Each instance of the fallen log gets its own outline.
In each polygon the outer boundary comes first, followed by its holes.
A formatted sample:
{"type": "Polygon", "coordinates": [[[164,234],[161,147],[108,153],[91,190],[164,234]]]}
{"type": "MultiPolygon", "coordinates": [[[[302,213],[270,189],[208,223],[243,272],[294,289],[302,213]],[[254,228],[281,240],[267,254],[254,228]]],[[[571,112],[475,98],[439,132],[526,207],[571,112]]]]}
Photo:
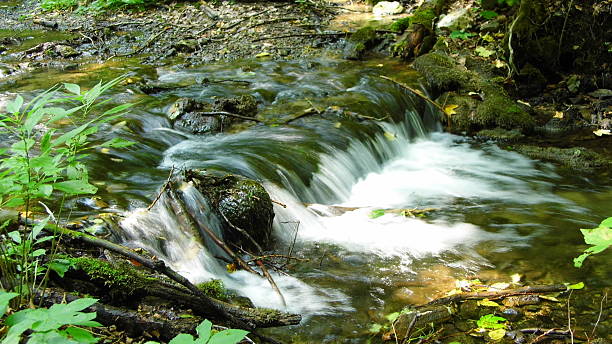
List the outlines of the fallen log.
{"type": "Polygon", "coordinates": [[[530,286],[514,289],[495,291],[472,292],[466,293],[460,293],[449,296],[436,299],[429,302],[423,306],[447,304],[460,301],[482,299],[487,299],[494,300],[513,296],[535,294],[542,294],[558,292],[562,292],[567,290],[567,286],[563,285],[543,285],[541,286],[530,286]]]}

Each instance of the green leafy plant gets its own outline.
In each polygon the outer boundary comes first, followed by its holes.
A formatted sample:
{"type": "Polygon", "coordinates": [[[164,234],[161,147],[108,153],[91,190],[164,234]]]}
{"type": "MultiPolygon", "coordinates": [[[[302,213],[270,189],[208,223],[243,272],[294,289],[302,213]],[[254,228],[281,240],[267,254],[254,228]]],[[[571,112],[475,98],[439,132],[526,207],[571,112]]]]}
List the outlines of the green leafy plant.
{"type": "MultiPolygon", "coordinates": [[[[4,319],[4,323],[8,328],[1,344],[19,344],[22,340],[22,336],[27,332],[28,344],[63,343],[69,344],[76,343],[97,343],[98,339],[93,336],[91,332],[80,327],[97,327],[102,325],[93,320],[96,316],[95,312],[84,313],[83,310],[97,302],[97,299],[87,298],[82,298],[67,304],[55,304],[48,308],[25,309],[14,313],[4,319]]],[[[0,317],[4,317],[10,300],[20,294],[0,292],[0,317]]]]}
{"type": "Polygon", "coordinates": [[[374,209],[376,210],[372,210],[369,215],[369,218],[374,219],[375,219],[384,215],[385,214],[385,210],[383,209],[374,209]]]}
{"type": "MultiPolygon", "coordinates": [[[[250,332],[237,329],[228,329],[214,333],[211,322],[205,319],[196,329],[199,338],[195,338],[191,335],[182,333],[173,338],[168,344],[235,344],[240,342],[250,332]]],[[[150,341],[144,344],[159,344],[158,342],[150,341]]]]}
{"type": "Polygon", "coordinates": [[[462,30],[460,31],[452,31],[450,35],[450,38],[453,39],[458,39],[465,40],[475,35],[474,33],[469,33],[462,30]]]}
{"type": "Polygon", "coordinates": [[[488,10],[483,10],[485,11],[481,11],[479,15],[485,19],[488,20],[495,18],[498,16],[498,13],[494,11],[488,10]]]}
{"type": "Polygon", "coordinates": [[[612,217],[609,217],[601,222],[598,227],[591,229],[580,229],[584,237],[586,243],[592,246],[584,250],[583,254],[573,260],[575,267],[581,267],[584,261],[588,256],[602,252],[612,245],[612,217]]]}
{"type": "Polygon", "coordinates": [[[99,83],[87,91],[82,91],[79,85],[67,83],[47,90],[26,104],[20,95],[6,106],[6,113],[0,115],[0,131],[15,141],[6,148],[0,150],[0,208],[16,208],[24,214],[23,227],[10,231],[8,221],[0,227],[5,239],[0,244],[0,271],[3,277],[0,281],[0,288],[15,291],[20,295],[19,302],[23,296],[33,295],[32,291],[44,284],[45,278],[39,279],[41,275],[46,276],[46,270],[40,258],[48,252],[40,245],[52,239],[51,252],[57,247],[55,235],[40,236],[43,229],[51,221],[58,223],[62,216],[63,200],[67,197],[95,193],[98,189],[89,182],[88,172],[83,160],[87,155],[87,151],[95,147],[124,147],[132,143],[122,140],[110,140],[99,145],[92,144],[90,138],[105,123],[122,116],[133,104],[123,104],[107,110],[100,109],[107,102],[98,100],[104,92],[124,79],[120,77],[105,83],[99,83]],[[50,216],[36,223],[31,214],[33,209],[39,205],[50,216]],[[49,199],[61,200],[55,212],[40,201],[49,199]],[[102,113],[89,119],[91,110],[98,110],[102,113]],[[56,128],[59,121],[63,122],[61,130],[56,128]]]}
{"type": "Polygon", "coordinates": [[[477,325],[479,328],[488,329],[502,329],[506,327],[506,323],[502,323],[506,321],[506,319],[505,318],[498,316],[494,314],[488,314],[481,317],[477,321],[477,325]]]}
{"type": "Polygon", "coordinates": [[[478,46],[477,48],[476,46],[475,53],[478,55],[485,58],[489,57],[494,54],[495,54],[495,51],[487,49],[487,48],[480,46],[478,46]]]}

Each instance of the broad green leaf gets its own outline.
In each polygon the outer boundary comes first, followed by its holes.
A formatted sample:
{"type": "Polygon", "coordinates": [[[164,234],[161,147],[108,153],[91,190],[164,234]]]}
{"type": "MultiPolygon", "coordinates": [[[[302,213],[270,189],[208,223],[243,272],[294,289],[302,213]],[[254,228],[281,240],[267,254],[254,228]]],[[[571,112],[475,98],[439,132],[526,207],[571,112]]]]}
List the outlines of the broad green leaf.
{"type": "Polygon", "coordinates": [[[211,336],[212,332],[212,324],[209,320],[205,320],[196,327],[196,331],[199,337],[197,341],[203,343],[207,343],[211,336]]]}
{"type": "Polygon", "coordinates": [[[70,337],[80,343],[88,344],[92,344],[96,343],[100,340],[99,339],[94,337],[90,332],[80,328],[76,327],[67,327],[63,332],[67,334],[70,337]]]}
{"type": "Polygon", "coordinates": [[[23,125],[23,128],[26,132],[31,133],[33,128],[38,124],[44,115],[45,114],[43,109],[39,109],[38,111],[34,111],[33,113],[28,113],[27,117],[23,125]]]}
{"type": "Polygon", "coordinates": [[[188,334],[184,334],[182,333],[173,338],[168,344],[194,344],[194,339],[192,335],[188,334]]]}
{"type": "Polygon", "coordinates": [[[6,105],[6,108],[7,112],[12,113],[20,112],[19,111],[23,105],[24,99],[19,95],[17,95],[15,99],[11,102],[6,105]]]}
{"type": "Polygon", "coordinates": [[[487,49],[487,48],[480,46],[475,49],[475,53],[480,56],[486,58],[494,54],[495,52],[495,51],[487,49]]]}
{"type": "Polygon", "coordinates": [[[485,10],[480,12],[480,16],[488,20],[495,18],[498,16],[498,13],[494,11],[489,10],[485,10]]]}
{"type": "Polygon", "coordinates": [[[612,228],[612,217],[609,217],[601,222],[600,227],[605,227],[612,228]]]}
{"type": "Polygon", "coordinates": [[[63,278],[66,271],[67,272],[70,268],[74,267],[74,263],[67,259],[54,259],[47,264],[48,268],[56,272],[59,276],[63,278]]]}
{"type": "Polygon", "coordinates": [[[119,113],[124,111],[128,109],[134,105],[133,103],[126,103],[128,104],[123,104],[112,108],[109,110],[105,111],[102,115],[104,117],[108,115],[111,115],[119,113]]]}
{"type": "Polygon", "coordinates": [[[22,241],[21,237],[19,232],[15,231],[12,231],[6,234],[17,244],[20,244],[22,241]]]}
{"type": "Polygon", "coordinates": [[[490,314],[482,316],[478,321],[477,319],[477,326],[481,328],[488,329],[499,329],[504,328],[507,326],[504,324],[499,322],[505,322],[506,320],[505,318],[491,314],[490,314]]]}
{"type": "Polygon", "coordinates": [[[54,189],[73,195],[84,194],[95,194],[98,188],[94,186],[83,180],[69,180],[53,184],[54,189]]]}
{"type": "Polygon", "coordinates": [[[236,329],[228,329],[215,334],[210,339],[207,344],[234,344],[239,342],[250,332],[236,329]]]}
{"type": "Polygon", "coordinates": [[[577,282],[579,283],[568,285],[567,287],[568,289],[577,290],[583,289],[585,286],[586,285],[582,282],[577,282]]]}
{"type": "Polygon", "coordinates": [[[45,198],[47,198],[50,196],[51,196],[53,190],[53,186],[49,184],[42,184],[44,185],[40,185],[38,190],[38,194],[45,198]]]}
{"type": "Polygon", "coordinates": [[[453,31],[452,33],[451,31],[450,38],[453,39],[460,39],[464,40],[469,38],[470,37],[476,35],[473,33],[468,33],[464,31],[453,31]]]}
{"type": "MultiPolygon", "coordinates": [[[[61,309],[62,312],[72,313],[81,311],[89,307],[94,304],[98,301],[98,299],[90,298],[80,298],[78,299],[73,301],[67,304],[58,306],[62,306],[61,309]]],[[[52,305],[52,307],[50,309],[54,307],[52,305]]],[[[58,305],[53,305],[56,306],[58,305]]]]}
{"type": "Polygon", "coordinates": [[[80,344],[79,341],[69,339],[60,332],[54,331],[50,331],[48,332],[40,332],[34,333],[30,335],[27,343],[30,344],[80,344]]]}
{"type": "Polygon", "coordinates": [[[400,313],[398,312],[394,312],[385,316],[385,317],[389,322],[393,323],[400,315],[400,313]]]}
{"type": "Polygon", "coordinates": [[[6,312],[7,311],[10,300],[11,300],[19,295],[18,293],[9,293],[2,291],[0,291],[0,318],[2,318],[6,312]]]}
{"type": "Polygon", "coordinates": [[[381,331],[383,326],[381,324],[375,323],[376,324],[372,324],[368,331],[371,333],[377,334],[378,333],[381,331]]]}
{"type": "Polygon", "coordinates": [[[136,144],[136,142],[127,140],[120,138],[116,138],[118,137],[112,139],[101,144],[100,143],[100,147],[117,148],[123,148],[131,146],[135,144],[136,144]]]}
{"type": "Polygon", "coordinates": [[[79,85],[70,83],[64,83],[64,87],[70,92],[76,95],[80,95],[81,94],[81,90],[79,85]]]}
{"type": "Polygon", "coordinates": [[[377,210],[372,210],[370,214],[369,215],[370,218],[373,219],[383,216],[385,214],[385,210],[383,209],[375,209],[377,210]]]}
{"type": "Polygon", "coordinates": [[[493,341],[498,341],[502,339],[505,335],[506,334],[506,330],[502,328],[501,328],[489,332],[488,335],[493,341]]]}

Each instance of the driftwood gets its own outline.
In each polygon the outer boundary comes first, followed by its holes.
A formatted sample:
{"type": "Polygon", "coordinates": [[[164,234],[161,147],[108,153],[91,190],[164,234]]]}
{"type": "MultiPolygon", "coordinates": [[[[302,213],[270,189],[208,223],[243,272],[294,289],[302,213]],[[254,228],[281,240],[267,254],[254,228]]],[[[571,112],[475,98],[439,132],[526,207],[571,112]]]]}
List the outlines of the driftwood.
{"type": "Polygon", "coordinates": [[[468,300],[487,299],[495,300],[512,296],[535,294],[541,294],[567,291],[566,285],[544,285],[542,286],[530,286],[514,289],[495,291],[472,292],[466,293],[460,293],[449,296],[436,299],[422,306],[439,305],[468,300]]]}

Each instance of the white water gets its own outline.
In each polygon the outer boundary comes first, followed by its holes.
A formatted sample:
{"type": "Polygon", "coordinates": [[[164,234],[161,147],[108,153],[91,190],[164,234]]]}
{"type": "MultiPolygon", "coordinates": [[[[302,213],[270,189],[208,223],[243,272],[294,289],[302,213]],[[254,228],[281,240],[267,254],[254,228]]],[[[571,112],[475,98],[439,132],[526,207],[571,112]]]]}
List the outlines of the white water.
{"type": "MultiPolygon", "coordinates": [[[[287,205],[286,209],[275,205],[275,231],[280,243],[279,251],[284,252],[293,239],[295,225],[287,222],[299,222],[298,247],[322,243],[336,246],[338,250],[385,259],[400,259],[399,270],[408,271],[414,259],[451,252],[461,255],[466,261],[487,263],[472,250],[480,242],[499,242],[499,251],[526,244],[530,236],[520,236],[510,229],[494,233],[487,232],[472,224],[433,215],[429,221],[389,214],[373,219],[369,216],[374,209],[430,207],[461,212],[461,206],[477,207],[496,202],[523,204],[549,203],[562,204],[566,201],[552,194],[552,185],[544,181],[534,182],[533,178],[554,180],[559,177],[547,167],[536,168],[535,162],[520,155],[486,144],[476,149],[462,138],[442,133],[424,134],[425,130],[416,114],[407,112],[404,124],[381,124],[381,133],[368,141],[352,140],[348,148],[343,150],[328,146],[320,158],[318,169],[308,184],[297,176],[300,163],[292,148],[308,138],[292,131],[252,130],[233,135],[187,139],[167,150],[161,166],[222,169],[250,176],[261,175],[261,171],[280,177],[281,184],[263,181],[272,198],[287,205]],[[357,209],[334,215],[334,204],[357,209]],[[282,166],[271,163],[267,156],[278,159],[278,153],[287,163],[282,166]],[[306,207],[303,200],[315,200],[316,204],[306,207]]],[[[200,282],[214,278],[221,279],[226,286],[251,299],[256,306],[277,308],[306,315],[351,311],[350,299],[338,290],[309,285],[294,277],[278,275],[274,277],[289,306],[285,309],[267,281],[245,272],[226,273],[224,267],[213,256],[221,254],[210,245],[206,249],[189,234],[176,229],[181,227],[163,199],[155,206],[152,216],[138,210],[122,224],[131,238],[131,244],[149,248],[194,282],[200,282]],[[165,237],[163,251],[155,237],[165,237]]],[[[206,208],[206,203],[195,189],[186,187],[182,191],[184,200],[196,218],[214,228],[218,228],[218,220],[199,209],[206,208]]]]}

